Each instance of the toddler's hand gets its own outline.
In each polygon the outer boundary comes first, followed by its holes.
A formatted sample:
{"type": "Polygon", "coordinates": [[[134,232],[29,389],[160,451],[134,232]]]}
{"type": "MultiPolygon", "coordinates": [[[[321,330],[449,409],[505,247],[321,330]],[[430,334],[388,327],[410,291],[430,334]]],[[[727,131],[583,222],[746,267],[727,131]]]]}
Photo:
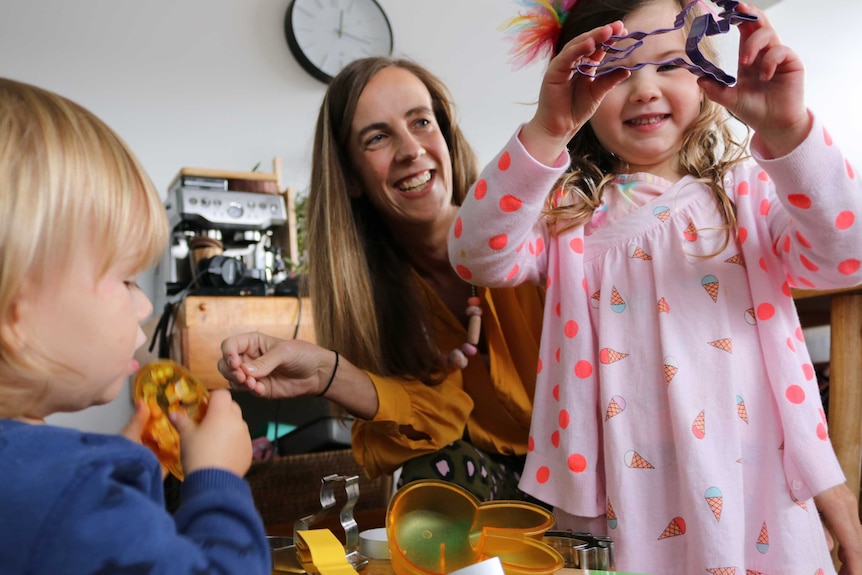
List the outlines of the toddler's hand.
{"type": "Polygon", "coordinates": [[[179,411],[171,415],[172,422],[180,435],[182,466],[186,476],[197,470],[208,468],[216,468],[228,470],[243,477],[251,465],[253,449],[247,423],[243,420],[241,408],[232,399],[228,390],[219,389],[211,391],[206,413],[200,423],[196,424],[183,412],[179,411]]]}
{"type": "Polygon", "coordinates": [[[137,400],[135,403],[135,410],[130,419],[120,432],[121,435],[138,444],[142,444],[142,433],[150,415],[150,411],[145,401],[137,400]]]}

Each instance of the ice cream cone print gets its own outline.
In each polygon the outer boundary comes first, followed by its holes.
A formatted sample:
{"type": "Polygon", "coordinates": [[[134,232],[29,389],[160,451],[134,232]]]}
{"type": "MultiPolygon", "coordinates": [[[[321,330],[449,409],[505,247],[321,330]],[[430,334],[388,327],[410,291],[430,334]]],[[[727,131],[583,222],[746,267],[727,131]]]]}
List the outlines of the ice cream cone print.
{"type": "Polygon", "coordinates": [[[760,533],[758,537],[756,545],[758,550],[761,554],[765,554],[768,550],[769,544],[769,540],[767,527],[764,521],[760,533]]]}
{"type": "Polygon", "coordinates": [[[670,217],[671,213],[669,208],[665,206],[657,206],[652,212],[654,216],[664,222],[668,221],[670,217]]]}
{"type": "Polygon", "coordinates": [[[703,439],[705,436],[705,412],[702,410],[698,415],[694,421],[692,425],[692,431],[694,435],[697,439],[703,439]]]}
{"type": "Polygon", "coordinates": [[[746,575],[764,575],[763,572],[747,569],[746,570],[746,575]]]}
{"type": "Polygon", "coordinates": [[[703,287],[707,292],[715,303],[717,301],[719,293],[719,282],[717,278],[713,274],[708,274],[702,278],[701,282],[703,287]]]}
{"type": "Polygon", "coordinates": [[[661,298],[660,298],[657,304],[657,308],[659,313],[669,313],[670,309],[669,305],[664,297],[663,297],[661,298]]]}
{"type": "Polygon", "coordinates": [[[750,325],[756,325],[757,321],[754,309],[750,308],[745,311],[745,321],[750,325]]]}
{"type": "Polygon", "coordinates": [[[630,258],[637,259],[641,259],[647,261],[652,260],[652,257],[644,251],[641,247],[634,245],[630,245],[628,248],[628,254],[630,258]]]}
{"type": "Polygon", "coordinates": [[[792,497],[794,503],[798,505],[801,509],[807,510],[807,505],[805,502],[801,501],[795,497],[792,497]]]}
{"type": "Polygon", "coordinates": [[[696,241],[698,237],[698,233],[693,221],[689,221],[688,225],[685,229],[683,233],[684,237],[687,241],[692,242],[696,241]]]}
{"type": "Polygon", "coordinates": [[[590,303],[591,307],[595,308],[599,308],[600,298],[601,293],[600,290],[593,293],[590,298],[590,303]]]}
{"type": "Polygon", "coordinates": [[[737,571],[736,567],[721,567],[717,568],[710,568],[706,570],[713,575],[736,575],[737,571]]]}
{"type": "Polygon", "coordinates": [[[629,468],[646,469],[654,469],[654,466],[648,461],[635,451],[631,450],[625,453],[624,459],[626,464],[629,468]]]}
{"type": "Polygon", "coordinates": [[[707,343],[712,346],[718,349],[721,349],[728,352],[728,353],[732,353],[732,338],[722,338],[707,343]]]}
{"type": "Polygon", "coordinates": [[[602,348],[600,351],[600,362],[603,364],[610,364],[621,360],[628,356],[629,354],[611,349],[612,348],[602,348]]]}
{"type": "Polygon", "coordinates": [[[607,512],[606,516],[609,529],[615,529],[618,524],[618,520],[614,510],[611,503],[611,499],[607,499],[607,512]]]}
{"type": "Polygon", "coordinates": [[[748,424],[748,417],[747,412],[743,398],[740,396],[736,396],[737,407],[737,411],[738,417],[748,424]]]}
{"type": "Polygon", "coordinates": [[[626,406],[626,402],[624,398],[620,396],[613,396],[610,401],[607,407],[606,412],[606,421],[625,410],[626,406]]]}
{"type": "Polygon", "coordinates": [[[735,264],[745,266],[745,262],[743,254],[737,254],[723,261],[727,263],[735,264]]]}
{"type": "Polygon", "coordinates": [[[671,356],[664,357],[664,365],[665,383],[669,384],[679,370],[677,362],[675,358],[671,356]]]}
{"type": "Polygon", "coordinates": [[[621,313],[626,309],[626,304],[622,297],[615,286],[612,289],[612,293],[611,297],[610,306],[613,311],[617,313],[621,313]]]}
{"type": "Polygon", "coordinates": [[[661,540],[685,534],[686,528],[685,521],[680,517],[675,517],[667,526],[658,539],[661,540]]]}
{"type": "Polygon", "coordinates": [[[723,504],[723,496],[720,490],[716,487],[711,487],[705,491],[705,499],[717,521],[720,521],[723,504]]]}

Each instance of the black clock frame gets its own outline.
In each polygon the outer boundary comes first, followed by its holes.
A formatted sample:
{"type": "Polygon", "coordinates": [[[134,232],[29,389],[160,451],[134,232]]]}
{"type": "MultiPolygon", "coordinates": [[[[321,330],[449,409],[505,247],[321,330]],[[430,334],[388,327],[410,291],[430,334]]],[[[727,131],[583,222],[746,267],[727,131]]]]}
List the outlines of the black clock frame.
{"type": "MultiPolygon", "coordinates": [[[[290,4],[287,9],[284,21],[284,33],[289,47],[293,55],[303,69],[316,79],[327,84],[334,78],[320,69],[307,57],[298,43],[295,36],[292,23],[293,11],[297,0],[291,0],[290,4]]],[[[389,32],[389,48],[388,55],[391,55],[394,45],[394,37],[388,16],[377,0],[370,0],[378,7],[383,17],[389,32]]]]}

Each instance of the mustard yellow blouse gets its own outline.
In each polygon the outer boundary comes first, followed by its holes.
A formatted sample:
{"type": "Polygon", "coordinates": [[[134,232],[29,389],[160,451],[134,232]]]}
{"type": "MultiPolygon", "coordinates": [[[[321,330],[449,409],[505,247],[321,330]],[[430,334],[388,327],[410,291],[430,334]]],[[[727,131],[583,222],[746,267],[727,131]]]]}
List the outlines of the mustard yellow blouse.
{"type": "MultiPolygon", "coordinates": [[[[370,477],[391,473],[404,462],[414,457],[436,451],[453,441],[468,435],[472,444],[489,453],[520,455],[526,453],[535,385],[544,301],[544,289],[526,284],[513,288],[478,289],[483,311],[482,325],[489,352],[489,366],[479,354],[469,358],[469,365],[463,370],[452,369],[445,381],[435,386],[427,386],[421,382],[369,374],[378,392],[379,408],[373,420],[356,420],[352,428],[352,447],[356,459],[370,477]]],[[[420,282],[432,306],[431,312],[439,349],[446,352],[466,342],[466,330],[427,284],[420,282]]]]}

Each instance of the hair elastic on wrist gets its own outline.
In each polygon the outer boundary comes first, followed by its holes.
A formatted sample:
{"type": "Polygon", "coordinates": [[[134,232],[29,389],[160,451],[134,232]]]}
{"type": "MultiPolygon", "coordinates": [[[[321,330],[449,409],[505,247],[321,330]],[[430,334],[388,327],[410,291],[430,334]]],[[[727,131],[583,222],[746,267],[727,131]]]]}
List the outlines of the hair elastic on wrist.
{"type": "Polygon", "coordinates": [[[330,388],[335,378],[336,374],[339,364],[339,356],[338,352],[333,350],[335,354],[335,361],[333,370],[327,383],[323,390],[316,395],[319,397],[324,396],[330,388]]]}

